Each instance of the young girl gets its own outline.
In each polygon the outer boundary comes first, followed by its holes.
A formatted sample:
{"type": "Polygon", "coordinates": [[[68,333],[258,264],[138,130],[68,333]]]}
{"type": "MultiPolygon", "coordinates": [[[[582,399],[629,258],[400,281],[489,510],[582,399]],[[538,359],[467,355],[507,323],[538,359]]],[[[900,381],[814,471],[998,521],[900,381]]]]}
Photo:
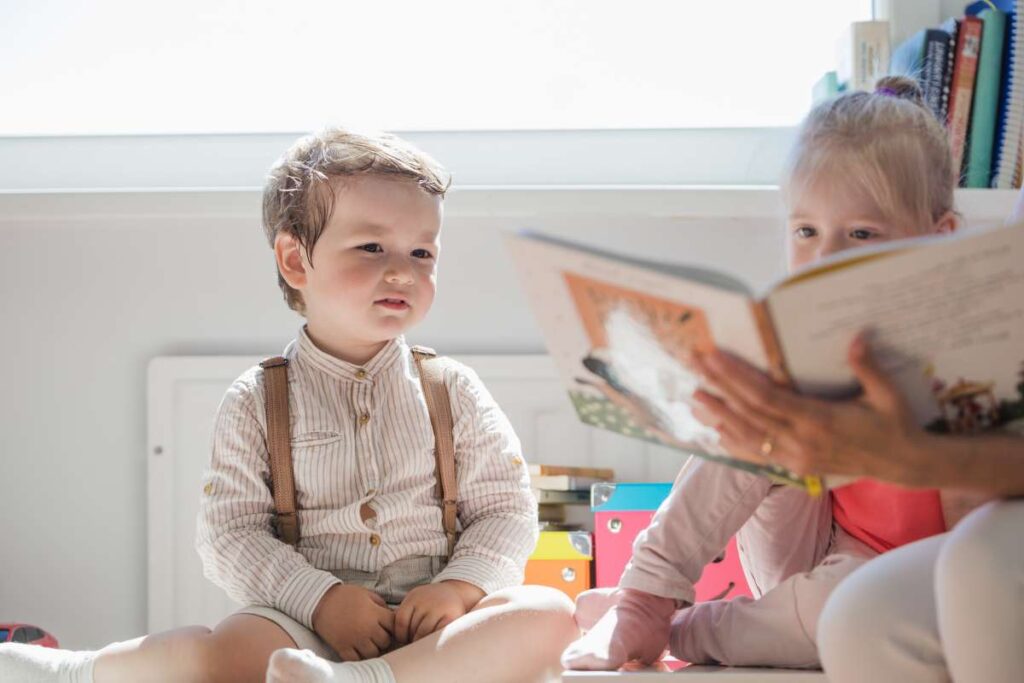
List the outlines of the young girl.
{"type": "MultiPolygon", "coordinates": [[[[613,593],[587,592],[577,599],[577,622],[590,631],[565,651],[562,664],[574,669],[615,669],[630,660],[655,662],[667,647],[673,655],[688,662],[814,668],[820,666],[815,629],[826,598],[841,579],[868,560],[892,548],[943,532],[955,519],[945,514],[938,490],[910,490],[866,479],[817,498],[748,473],[695,458],[680,472],[670,495],[634,546],[634,556],[613,593]],[[746,576],[756,597],[694,604],[694,581],[735,534],[746,576]]],[[[919,88],[909,79],[887,78],[874,93],[850,93],[815,107],[803,124],[790,160],[783,190],[789,212],[788,264],[792,270],[844,249],[921,234],[951,232],[958,226],[953,201],[956,180],[945,130],[922,103],[919,88]]],[[[755,400],[739,406],[700,390],[695,415],[719,430],[724,447],[739,457],[771,461],[776,436],[758,431],[750,417],[759,409],[755,400]]],[[[699,368],[711,386],[728,371],[714,353],[699,368]]]]}
{"type": "Polygon", "coordinates": [[[560,651],[578,635],[569,599],[555,589],[518,585],[537,536],[536,507],[520,445],[507,419],[472,370],[454,362],[445,366],[443,380],[450,398],[460,534],[452,552],[442,523],[431,421],[416,363],[401,333],[426,317],[435,295],[445,174],[433,160],[394,136],[366,136],[335,129],[299,140],[273,168],[264,191],[264,228],[275,253],[279,282],[288,303],[307,323],[286,350],[292,462],[298,505],[299,541],[291,546],[273,534],[264,368],[255,366],[232,384],[218,410],[211,463],[204,481],[197,544],[208,576],[245,607],[210,630],[195,626],[109,646],[98,652],[69,652],[22,645],[0,645],[0,680],[14,682],[264,681],[479,681],[483,669],[489,681],[541,681],[557,670],[560,651]]]}

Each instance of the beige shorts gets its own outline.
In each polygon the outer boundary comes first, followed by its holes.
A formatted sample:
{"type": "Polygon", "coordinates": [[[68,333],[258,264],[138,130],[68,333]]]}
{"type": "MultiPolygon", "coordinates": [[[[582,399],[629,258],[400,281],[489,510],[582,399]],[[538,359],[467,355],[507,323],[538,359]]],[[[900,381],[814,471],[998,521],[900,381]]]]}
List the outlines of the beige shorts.
{"type": "MultiPolygon", "coordinates": [[[[446,564],[446,558],[435,556],[420,556],[402,559],[386,566],[379,572],[365,572],[354,570],[339,570],[331,572],[344,583],[358,585],[376,592],[393,608],[397,607],[412,588],[429,583],[446,564]]],[[[332,661],[340,661],[339,655],[313,631],[287,615],[270,607],[252,606],[241,609],[235,613],[259,616],[272,621],[288,634],[297,648],[310,650],[319,656],[332,661]]]]}

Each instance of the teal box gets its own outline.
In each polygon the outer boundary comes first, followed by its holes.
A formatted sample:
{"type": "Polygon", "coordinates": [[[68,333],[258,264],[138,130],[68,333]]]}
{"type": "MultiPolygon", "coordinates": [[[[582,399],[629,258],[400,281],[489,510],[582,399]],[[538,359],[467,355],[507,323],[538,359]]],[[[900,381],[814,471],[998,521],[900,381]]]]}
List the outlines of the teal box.
{"type": "Polygon", "coordinates": [[[593,484],[591,490],[591,508],[592,512],[621,511],[655,511],[667,497],[673,484],[669,482],[647,483],[608,482],[593,484]]]}

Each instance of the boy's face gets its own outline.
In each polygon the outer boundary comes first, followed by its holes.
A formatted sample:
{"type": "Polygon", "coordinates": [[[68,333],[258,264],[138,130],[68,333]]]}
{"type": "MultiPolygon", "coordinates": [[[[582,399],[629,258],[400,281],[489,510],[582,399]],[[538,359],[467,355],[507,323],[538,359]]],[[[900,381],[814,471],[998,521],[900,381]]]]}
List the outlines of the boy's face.
{"type": "Polygon", "coordinates": [[[361,176],[334,181],[335,203],[332,216],[312,251],[311,264],[303,248],[288,235],[279,235],[275,248],[282,274],[292,287],[302,292],[310,336],[320,347],[338,357],[358,364],[370,359],[384,344],[424,318],[434,300],[442,213],[442,198],[424,192],[415,182],[374,176],[361,176]]]}

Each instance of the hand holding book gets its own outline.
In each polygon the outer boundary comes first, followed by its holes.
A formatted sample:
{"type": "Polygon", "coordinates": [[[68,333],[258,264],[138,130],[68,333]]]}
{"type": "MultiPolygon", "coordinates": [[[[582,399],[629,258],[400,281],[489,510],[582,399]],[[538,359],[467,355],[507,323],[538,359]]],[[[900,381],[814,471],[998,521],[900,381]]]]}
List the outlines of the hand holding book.
{"type": "MultiPolygon", "coordinates": [[[[849,350],[849,364],[863,391],[861,397],[843,401],[830,401],[799,395],[732,354],[716,351],[697,357],[694,362],[715,394],[700,388],[695,395],[698,404],[694,414],[718,431],[723,445],[735,457],[757,463],[779,465],[799,475],[825,474],[866,476],[887,481],[902,481],[927,467],[917,442],[924,433],[917,424],[901,392],[874,362],[864,334],[855,339],[849,350]]],[[[839,483],[833,475],[832,485],[839,483]]]]}

